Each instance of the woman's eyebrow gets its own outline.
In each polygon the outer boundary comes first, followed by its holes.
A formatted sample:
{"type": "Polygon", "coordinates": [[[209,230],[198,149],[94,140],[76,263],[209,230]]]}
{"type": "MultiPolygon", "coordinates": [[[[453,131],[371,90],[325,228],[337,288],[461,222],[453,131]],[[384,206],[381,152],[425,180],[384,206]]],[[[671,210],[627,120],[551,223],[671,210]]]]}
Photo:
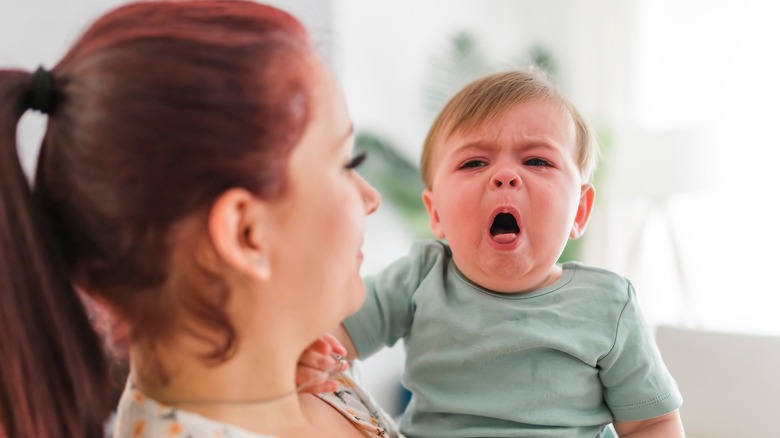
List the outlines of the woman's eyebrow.
{"type": "Polygon", "coordinates": [[[350,121],[349,127],[346,131],[346,132],[338,141],[334,142],[334,148],[338,148],[353,135],[355,131],[354,124],[354,122],[350,121]]]}

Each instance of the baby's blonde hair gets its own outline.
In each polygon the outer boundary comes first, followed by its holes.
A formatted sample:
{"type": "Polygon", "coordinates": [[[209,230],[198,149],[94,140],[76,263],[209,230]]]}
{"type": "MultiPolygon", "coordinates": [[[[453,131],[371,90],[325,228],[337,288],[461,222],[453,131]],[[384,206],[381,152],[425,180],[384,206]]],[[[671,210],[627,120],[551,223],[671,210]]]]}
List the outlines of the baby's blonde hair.
{"type": "Polygon", "coordinates": [[[591,130],[575,106],[558,90],[541,70],[531,68],[530,70],[512,71],[492,74],[476,80],[467,85],[448,101],[432,125],[425,140],[421,157],[420,166],[423,181],[430,190],[432,186],[430,169],[434,147],[440,140],[448,138],[456,132],[467,132],[498,116],[516,104],[536,100],[548,101],[560,104],[569,112],[576,126],[577,136],[578,164],[583,181],[588,181],[593,173],[598,157],[598,144],[591,130]]]}

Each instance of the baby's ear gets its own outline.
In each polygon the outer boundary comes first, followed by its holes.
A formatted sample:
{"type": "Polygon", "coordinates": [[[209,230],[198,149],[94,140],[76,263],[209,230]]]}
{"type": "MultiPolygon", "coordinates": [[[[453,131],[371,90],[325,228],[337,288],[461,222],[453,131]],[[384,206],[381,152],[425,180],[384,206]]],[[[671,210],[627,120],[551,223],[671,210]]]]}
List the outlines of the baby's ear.
{"type": "Polygon", "coordinates": [[[443,239],[445,235],[435,204],[434,196],[431,190],[427,188],[422,191],[422,199],[428,213],[432,232],[436,238],[443,239]]]}
{"type": "Polygon", "coordinates": [[[581,186],[581,192],[578,207],[569,237],[573,239],[577,239],[584,233],[591,214],[595,198],[595,189],[592,184],[586,183],[581,186]]]}

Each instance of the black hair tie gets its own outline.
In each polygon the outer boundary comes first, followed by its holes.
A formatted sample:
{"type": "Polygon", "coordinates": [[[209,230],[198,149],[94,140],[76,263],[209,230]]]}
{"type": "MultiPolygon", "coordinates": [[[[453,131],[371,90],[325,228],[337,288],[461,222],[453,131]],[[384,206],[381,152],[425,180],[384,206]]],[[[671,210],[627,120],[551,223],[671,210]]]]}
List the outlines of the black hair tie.
{"type": "Polygon", "coordinates": [[[53,109],[55,102],[54,78],[51,72],[42,67],[38,67],[33,74],[33,85],[31,99],[29,105],[31,109],[39,111],[45,114],[49,114],[53,109]]]}

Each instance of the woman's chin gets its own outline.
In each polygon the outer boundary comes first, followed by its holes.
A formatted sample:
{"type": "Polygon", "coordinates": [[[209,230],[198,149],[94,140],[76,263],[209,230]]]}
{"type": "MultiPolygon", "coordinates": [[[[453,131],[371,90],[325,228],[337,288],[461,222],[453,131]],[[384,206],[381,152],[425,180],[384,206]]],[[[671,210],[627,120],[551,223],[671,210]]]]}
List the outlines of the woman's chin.
{"type": "Polygon", "coordinates": [[[345,308],[347,313],[343,316],[345,318],[351,315],[359,310],[362,306],[365,300],[365,285],[362,279],[363,278],[359,278],[356,284],[349,288],[348,295],[351,298],[348,304],[345,308]]]}

